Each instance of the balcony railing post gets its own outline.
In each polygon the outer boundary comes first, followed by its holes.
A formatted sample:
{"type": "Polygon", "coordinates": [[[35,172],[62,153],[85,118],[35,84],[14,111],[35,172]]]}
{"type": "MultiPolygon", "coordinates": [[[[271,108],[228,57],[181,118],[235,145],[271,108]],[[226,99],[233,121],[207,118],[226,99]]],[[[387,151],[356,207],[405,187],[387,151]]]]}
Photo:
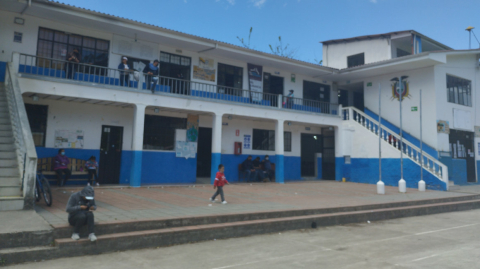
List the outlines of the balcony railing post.
{"type": "Polygon", "coordinates": [[[342,113],[343,109],[342,111],[342,105],[340,104],[339,103],[338,108],[337,114],[340,116],[342,116],[342,115],[343,111],[342,113]]]}
{"type": "Polygon", "coordinates": [[[278,108],[282,109],[280,108],[282,108],[283,100],[283,95],[281,94],[279,94],[277,98],[277,104],[278,108]]]}

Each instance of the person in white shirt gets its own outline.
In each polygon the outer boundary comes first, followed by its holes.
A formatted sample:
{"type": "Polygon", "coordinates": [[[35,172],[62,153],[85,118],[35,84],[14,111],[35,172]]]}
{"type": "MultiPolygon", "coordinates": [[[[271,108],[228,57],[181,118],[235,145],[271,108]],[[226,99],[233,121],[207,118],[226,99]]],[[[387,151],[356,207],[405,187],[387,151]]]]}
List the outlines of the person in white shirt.
{"type": "Polygon", "coordinates": [[[118,69],[121,70],[120,73],[120,85],[128,87],[129,85],[129,76],[130,68],[127,63],[128,59],[126,56],[122,57],[122,62],[119,64],[118,69]]]}

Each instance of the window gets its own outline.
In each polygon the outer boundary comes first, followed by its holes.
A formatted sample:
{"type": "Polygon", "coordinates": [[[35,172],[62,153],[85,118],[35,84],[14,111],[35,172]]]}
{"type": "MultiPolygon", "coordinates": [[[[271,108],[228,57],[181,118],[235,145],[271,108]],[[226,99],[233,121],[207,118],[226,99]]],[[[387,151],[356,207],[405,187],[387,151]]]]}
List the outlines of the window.
{"type": "Polygon", "coordinates": [[[181,79],[186,80],[190,80],[191,62],[191,58],[172,54],[164,52],[161,52],[160,57],[160,76],[181,79]]]}
{"type": "Polygon", "coordinates": [[[291,152],[292,150],[292,133],[290,132],[284,132],[284,151],[287,152],[291,152]]]}
{"type": "Polygon", "coordinates": [[[218,78],[217,83],[219,86],[223,86],[236,89],[241,89],[239,90],[227,89],[223,88],[219,88],[219,93],[225,93],[240,96],[242,95],[243,81],[243,68],[224,64],[218,62],[218,78]]]}
{"type": "Polygon", "coordinates": [[[14,32],[14,42],[22,43],[22,38],[23,34],[19,32],[14,32]]]}
{"type": "Polygon", "coordinates": [[[467,106],[472,106],[471,91],[471,81],[453,76],[447,75],[447,96],[448,102],[454,103],[467,106]]]}
{"type": "Polygon", "coordinates": [[[253,145],[252,149],[255,150],[265,150],[274,151],[275,149],[275,131],[269,130],[253,129],[253,145]]]}
{"type": "Polygon", "coordinates": [[[48,111],[48,106],[40,105],[25,104],[26,111],[34,142],[35,146],[41,147],[45,147],[45,143],[46,131],[48,111]]]}
{"type": "Polygon", "coordinates": [[[330,103],[330,85],[322,84],[314,82],[306,81],[304,79],[303,84],[303,93],[304,105],[309,106],[312,103],[305,100],[312,100],[330,103]]]}
{"type": "MultiPolygon", "coordinates": [[[[109,41],[100,39],[62,32],[45,28],[39,28],[37,47],[37,56],[41,57],[65,60],[68,53],[74,50],[74,48],[78,48],[81,55],[81,62],[95,65],[107,67],[108,65],[109,49],[110,43],[109,41]]],[[[56,68],[61,69],[64,65],[57,64],[56,68]]],[[[91,73],[96,69],[92,68],[91,73]]],[[[48,65],[50,61],[46,61],[48,65]]]]}
{"type": "Polygon", "coordinates": [[[143,147],[144,149],[165,150],[175,150],[175,129],[186,129],[186,118],[181,118],[167,117],[161,116],[145,115],[144,136],[144,142],[143,147]]]}
{"type": "Polygon", "coordinates": [[[357,66],[364,65],[365,61],[364,60],[364,53],[360,53],[362,54],[358,54],[350,56],[347,57],[347,66],[349,67],[353,67],[357,66]]]}

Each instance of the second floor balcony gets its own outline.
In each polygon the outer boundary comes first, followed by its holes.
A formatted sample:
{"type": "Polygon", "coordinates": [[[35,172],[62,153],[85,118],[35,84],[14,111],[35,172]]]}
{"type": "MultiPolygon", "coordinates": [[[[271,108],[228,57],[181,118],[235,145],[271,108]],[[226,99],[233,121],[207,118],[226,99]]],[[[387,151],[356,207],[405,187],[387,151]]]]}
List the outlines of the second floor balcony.
{"type": "Polygon", "coordinates": [[[317,101],[249,90],[180,79],[148,74],[135,70],[128,71],[81,63],[74,63],[56,59],[16,53],[14,57],[14,65],[18,67],[18,71],[22,76],[37,79],[93,86],[113,90],[123,90],[139,92],[156,95],[173,95],[188,98],[197,98],[208,101],[226,102],[241,105],[253,106],[302,113],[307,113],[335,115],[339,115],[339,109],[338,104],[317,101]]]}

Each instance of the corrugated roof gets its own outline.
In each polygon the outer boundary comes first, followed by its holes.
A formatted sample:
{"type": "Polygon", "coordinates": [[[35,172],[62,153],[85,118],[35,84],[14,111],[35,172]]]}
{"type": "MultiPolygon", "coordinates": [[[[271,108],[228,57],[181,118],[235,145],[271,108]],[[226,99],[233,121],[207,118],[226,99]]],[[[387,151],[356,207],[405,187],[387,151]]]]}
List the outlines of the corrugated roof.
{"type": "Polygon", "coordinates": [[[33,0],[33,2],[58,6],[65,8],[70,8],[82,12],[87,12],[104,17],[115,18],[126,22],[143,25],[144,26],[153,27],[163,31],[182,35],[186,37],[197,39],[204,41],[208,41],[217,43],[225,45],[232,47],[236,49],[264,55],[273,58],[296,62],[300,64],[313,66],[316,67],[320,67],[324,69],[337,70],[337,69],[301,60],[285,57],[262,51],[247,48],[233,44],[199,36],[190,34],[156,25],[143,22],[131,19],[110,14],[89,9],[52,0],[33,0]]]}

